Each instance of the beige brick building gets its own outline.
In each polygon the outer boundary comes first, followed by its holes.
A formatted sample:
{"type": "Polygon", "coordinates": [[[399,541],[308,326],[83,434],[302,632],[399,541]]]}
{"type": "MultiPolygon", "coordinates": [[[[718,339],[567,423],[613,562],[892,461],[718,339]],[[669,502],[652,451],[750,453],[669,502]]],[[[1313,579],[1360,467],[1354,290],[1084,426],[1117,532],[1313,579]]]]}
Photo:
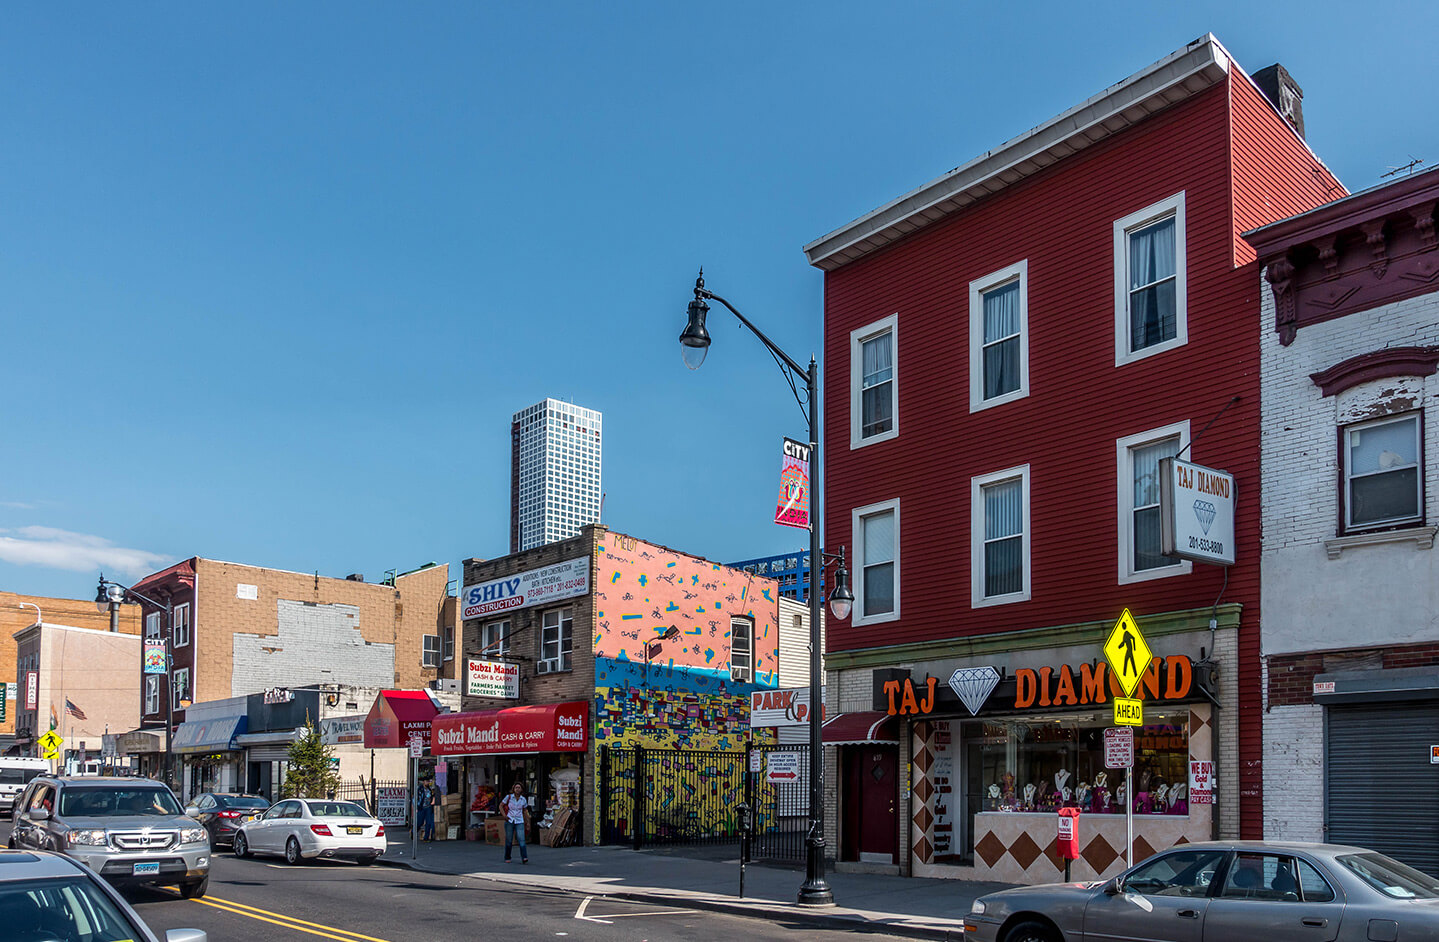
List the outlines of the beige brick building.
{"type": "Polygon", "coordinates": [[[104,734],[120,734],[135,727],[140,716],[138,707],[140,640],[134,633],[111,632],[106,628],[76,627],[54,623],[47,612],[44,624],[35,624],[16,632],[14,649],[23,672],[20,690],[24,691],[24,674],[33,674],[36,682],[35,709],[28,709],[23,693],[15,711],[19,725],[36,733],[45,733],[54,717],[55,731],[65,740],[61,750],[64,756],[84,755],[92,760],[101,754],[104,734]]]}
{"type": "MultiPolygon", "coordinates": [[[[356,576],[340,579],[194,557],[145,578],[133,587],[139,594],[173,605],[173,623],[166,626],[163,608],[141,604],[142,631],[147,640],[170,638],[173,658],[174,724],[182,722],[187,704],[249,695],[275,687],[293,688],[318,684],[346,684],[382,688],[418,688],[454,674],[453,646],[455,606],[448,589],[448,565],[432,564],[372,584],[356,576]]],[[[164,727],[166,709],[164,685],[159,674],[141,677],[141,725],[164,727]]]]}
{"type": "MultiPolygon", "coordinates": [[[[17,671],[17,650],[13,638],[15,634],[35,624],[43,616],[44,622],[107,632],[111,626],[109,613],[96,610],[93,600],[69,599],[26,595],[0,590],[0,680],[14,684],[18,702],[7,702],[3,718],[0,722],[0,751],[16,742],[17,714],[24,701],[24,676],[17,671]]],[[[132,606],[121,607],[117,628],[121,634],[136,635],[140,630],[139,611],[132,606]]]]}

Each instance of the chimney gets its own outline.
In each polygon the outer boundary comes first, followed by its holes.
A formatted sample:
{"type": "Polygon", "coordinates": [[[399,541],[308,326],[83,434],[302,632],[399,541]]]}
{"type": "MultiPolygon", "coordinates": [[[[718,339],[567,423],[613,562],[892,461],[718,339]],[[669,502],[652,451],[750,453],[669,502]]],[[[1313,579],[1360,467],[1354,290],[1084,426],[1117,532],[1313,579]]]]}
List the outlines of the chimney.
{"type": "Polygon", "coordinates": [[[345,581],[360,582],[365,582],[363,574],[357,573],[352,573],[345,577],[345,581]]]}
{"type": "Polygon", "coordinates": [[[1301,138],[1305,137],[1304,121],[1302,111],[1303,92],[1292,77],[1281,64],[1277,63],[1253,74],[1252,78],[1268,98],[1279,114],[1293,126],[1301,138]]]}

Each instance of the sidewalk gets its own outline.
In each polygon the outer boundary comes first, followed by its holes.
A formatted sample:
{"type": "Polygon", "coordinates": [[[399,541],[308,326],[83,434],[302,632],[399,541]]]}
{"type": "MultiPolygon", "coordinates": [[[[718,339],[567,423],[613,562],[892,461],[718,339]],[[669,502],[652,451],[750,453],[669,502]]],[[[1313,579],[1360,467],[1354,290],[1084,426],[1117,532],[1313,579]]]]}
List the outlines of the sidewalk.
{"type": "Polygon", "coordinates": [[[575,893],[721,911],[767,919],[882,932],[918,938],[963,939],[963,918],[975,897],[1007,886],[998,884],[836,872],[825,874],[836,899],[835,907],[800,907],[795,900],[805,869],[752,863],[746,869],[745,898],[739,898],[738,846],[632,849],[620,847],[530,847],[530,864],[521,865],[517,850],[510,865],[503,862],[503,847],[476,842],[443,841],[419,845],[418,858],[411,858],[408,830],[388,829],[389,849],[380,862],[394,866],[553,889],[575,893]]]}

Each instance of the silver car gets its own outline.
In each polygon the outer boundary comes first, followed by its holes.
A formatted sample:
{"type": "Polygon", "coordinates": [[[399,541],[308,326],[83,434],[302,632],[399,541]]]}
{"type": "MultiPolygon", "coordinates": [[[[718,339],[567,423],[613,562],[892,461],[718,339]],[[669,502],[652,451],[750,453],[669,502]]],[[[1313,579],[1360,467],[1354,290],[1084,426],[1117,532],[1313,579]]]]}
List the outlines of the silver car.
{"type": "MultiPolygon", "coordinates": [[[[159,941],[129,905],[116,892],[84,865],[57,854],[40,851],[0,851],[0,923],[6,940],[70,940],[74,939],[159,941]]],[[[165,933],[165,942],[206,942],[207,934],[199,929],[171,929],[165,933]]]]}
{"type": "Polygon", "coordinates": [[[1237,942],[1242,939],[1275,942],[1396,942],[1439,939],[1439,880],[1373,851],[1353,846],[1301,843],[1215,842],[1188,844],[1154,856],[1109,881],[1020,887],[982,896],[975,900],[965,922],[965,942],[1237,942]]]}
{"type": "Polygon", "coordinates": [[[211,851],[207,832],[199,822],[185,815],[171,792],[161,783],[148,779],[44,776],[30,782],[16,806],[10,841],[11,848],[59,851],[84,863],[113,884],[176,884],[185,899],[203,896],[207,889],[211,851]]]}

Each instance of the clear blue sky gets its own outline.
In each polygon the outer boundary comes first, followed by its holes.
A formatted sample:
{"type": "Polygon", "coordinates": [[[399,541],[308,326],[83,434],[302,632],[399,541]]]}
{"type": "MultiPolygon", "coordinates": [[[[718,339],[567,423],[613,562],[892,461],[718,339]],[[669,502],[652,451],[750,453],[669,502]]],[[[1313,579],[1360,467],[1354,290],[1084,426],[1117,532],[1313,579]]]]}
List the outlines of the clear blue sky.
{"type": "Polygon", "coordinates": [[[819,346],[822,274],[806,265],[800,246],[1044,120],[1211,30],[1251,72],[1280,60],[1302,85],[1311,145],[1352,190],[1412,156],[1439,163],[1436,4],[1274,3],[1197,4],[725,3],[176,4],[7,5],[0,40],[0,307],[5,357],[0,488],[0,589],[88,598],[98,569],[130,578],[192,554],[335,576],[502,554],[508,550],[508,417],[547,395],[603,411],[605,522],[640,537],[720,560],[798,549],[806,534],[771,524],[783,435],[803,436],[802,414],[764,350],[722,310],[710,317],[715,343],[701,371],[685,371],[676,344],[696,269],[800,361],[819,346]]]}

